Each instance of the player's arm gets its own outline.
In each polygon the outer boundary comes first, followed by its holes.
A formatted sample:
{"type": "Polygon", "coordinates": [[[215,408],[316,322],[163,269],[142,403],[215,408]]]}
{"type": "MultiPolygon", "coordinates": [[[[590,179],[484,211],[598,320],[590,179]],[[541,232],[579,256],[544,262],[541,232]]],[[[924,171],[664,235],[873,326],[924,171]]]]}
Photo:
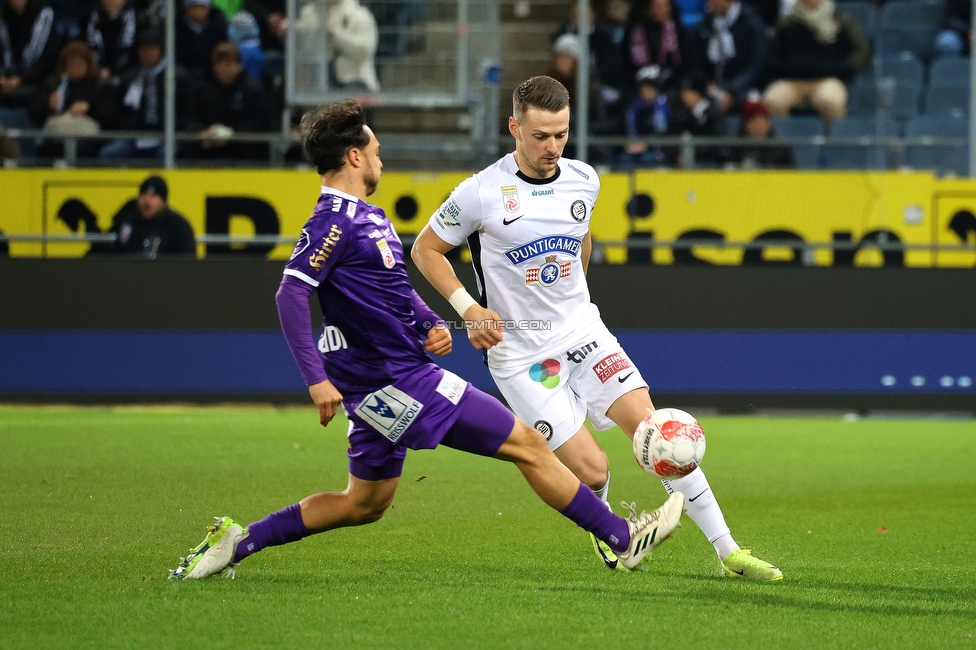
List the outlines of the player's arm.
{"type": "Polygon", "coordinates": [[[447,299],[466,323],[469,340],[476,349],[487,349],[493,347],[503,339],[498,314],[481,306],[477,302],[465,289],[445,255],[457,246],[444,240],[434,232],[428,223],[419,235],[412,248],[411,256],[420,271],[438,292],[447,299]]]}
{"type": "Polygon", "coordinates": [[[581,253],[581,259],[584,275],[587,275],[592,248],[592,242],[591,233],[588,229],[582,240],[581,253]]]}
{"type": "Polygon", "coordinates": [[[313,403],[318,407],[322,426],[326,426],[335,415],[343,397],[328,379],[312,335],[312,323],[309,298],[313,290],[312,286],[289,275],[284,275],[275,298],[283,334],[308,388],[313,403]]]}

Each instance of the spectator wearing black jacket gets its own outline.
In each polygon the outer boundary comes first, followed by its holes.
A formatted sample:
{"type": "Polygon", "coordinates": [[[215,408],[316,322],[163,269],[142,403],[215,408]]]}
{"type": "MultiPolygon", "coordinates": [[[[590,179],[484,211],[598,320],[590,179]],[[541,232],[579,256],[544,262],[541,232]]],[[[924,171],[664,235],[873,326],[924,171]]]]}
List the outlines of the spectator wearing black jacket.
{"type": "Polygon", "coordinates": [[[222,12],[212,10],[211,0],[183,0],[184,14],[176,23],[176,63],[188,71],[194,79],[201,79],[209,68],[211,54],[217,45],[228,40],[228,24],[222,12]]]}
{"type": "MultiPolygon", "coordinates": [[[[730,162],[743,169],[787,169],[796,167],[796,160],[791,148],[784,145],[763,145],[747,144],[732,148],[730,162]]],[[[738,136],[756,141],[768,140],[775,137],[768,108],[760,100],[748,100],[743,103],[741,112],[742,122],[738,136]]]]}
{"type": "MultiPolygon", "coordinates": [[[[123,130],[162,132],[164,127],[165,95],[165,72],[166,60],[163,55],[164,34],[157,28],[153,27],[141,32],[137,38],[137,56],[139,67],[132,69],[121,77],[113,98],[118,118],[112,127],[123,130]]],[[[162,140],[157,138],[145,138],[137,140],[120,139],[109,142],[100,149],[100,158],[107,159],[162,158],[164,153],[162,140]]],[[[180,129],[187,84],[185,74],[178,69],[176,83],[177,121],[176,128],[180,129]]]]}
{"type": "Polygon", "coordinates": [[[745,99],[749,91],[760,88],[767,64],[769,51],[769,40],[765,26],[754,8],[737,0],[708,0],[708,10],[694,37],[694,49],[696,61],[693,67],[704,73],[709,81],[709,93],[716,98],[719,109],[724,113],[732,111],[745,99]]]}
{"type": "Polygon", "coordinates": [[[243,69],[241,53],[235,43],[227,42],[216,46],[212,54],[212,74],[197,85],[187,111],[187,130],[199,131],[204,138],[193,151],[196,158],[255,159],[267,156],[267,146],[259,143],[229,143],[226,138],[235,133],[265,132],[270,130],[270,112],[265,90],[261,84],[249,77],[243,69]]]}
{"type": "Polygon", "coordinates": [[[101,0],[99,7],[90,13],[86,27],[85,37],[101,69],[101,79],[106,80],[117,77],[129,67],[135,64],[135,53],[137,20],[136,11],[129,0],[101,0]]]}
{"type": "Polygon", "coordinates": [[[158,176],[150,176],[140,185],[138,198],[127,202],[114,217],[110,232],[116,233],[119,239],[110,248],[110,252],[126,254],[152,259],[162,256],[175,256],[196,257],[196,248],[193,230],[186,218],[168,206],[168,188],[164,179],[158,176]]]}
{"type": "Polygon", "coordinates": [[[39,0],[3,0],[2,9],[0,13],[0,107],[24,107],[45,79],[53,72],[61,44],[55,30],[55,15],[53,9],[39,0]]]}
{"type": "MultiPolygon", "coordinates": [[[[670,129],[672,135],[689,134],[693,136],[712,137],[725,135],[725,119],[716,99],[709,94],[707,80],[699,73],[690,73],[682,82],[679,97],[671,116],[670,129]]],[[[725,163],[729,157],[728,148],[709,145],[695,147],[695,158],[696,166],[705,167],[714,167],[725,163]]],[[[684,160],[682,153],[678,158],[680,166],[687,166],[690,161],[684,160]]]]}
{"type": "Polygon", "coordinates": [[[667,91],[679,82],[685,71],[691,55],[689,38],[681,22],[678,9],[672,0],[641,0],[632,7],[630,27],[628,31],[627,44],[630,65],[634,75],[638,74],[641,69],[650,66],[656,66],[659,77],[669,79],[670,85],[661,89],[667,91]]]}
{"type": "Polygon", "coordinates": [[[798,0],[791,13],[780,22],[775,35],[770,70],[773,81],[765,92],[764,100],[773,116],[786,116],[796,106],[811,106],[825,122],[829,123],[846,115],[848,97],[845,83],[850,82],[858,70],[867,69],[871,61],[871,50],[855,19],[834,6],[834,0],[798,0]]]}
{"type": "Polygon", "coordinates": [[[942,30],[937,36],[935,44],[937,52],[941,55],[957,56],[962,55],[969,56],[971,50],[972,34],[971,16],[972,8],[972,0],[946,0],[942,22],[942,30]]]}

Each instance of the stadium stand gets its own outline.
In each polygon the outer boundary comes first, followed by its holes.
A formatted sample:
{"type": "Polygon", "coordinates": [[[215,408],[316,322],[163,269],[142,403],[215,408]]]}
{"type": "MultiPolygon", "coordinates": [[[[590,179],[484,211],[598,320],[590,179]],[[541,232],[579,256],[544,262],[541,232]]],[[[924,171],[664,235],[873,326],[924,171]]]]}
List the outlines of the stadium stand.
{"type": "Polygon", "coordinates": [[[951,87],[970,86],[970,62],[968,57],[942,57],[933,62],[930,71],[930,87],[951,87]]]}
{"type": "Polygon", "coordinates": [[[962,117],[968,115],[969,109],[970,91],[968,87],[960,86],[933,86],[928,89],[925,102],[926,106],[926,115],[930,117],[962,117]]]}
{"type": "MultiPolygon", "coordinates": [[[[817,117],[809,116],[796,116],[798,117],[772,118],[773,126],[779,136],[786,137],[823,137],[825,133],[823,121],[817,117]]],[[[816,169],[820,167],[821,147],[814,145],[802,145],[793,147],[798,169],[816,169]]]]}
{"type": "MultiPolygon", "coordinates": [[[[933,146],[908,146],[905,151],[904,164],[909,167],[934,171],[941,174],[949,172],[962,176],[969,175],[969,147],[933,145],[933,146]]],[[[906,129],[906,137],[967,137],[969,132],[969,125],[966,119],[919,118],[908,122],[906,129]]]]}
{"type": "Polygon", "coordinates": [[[941,21],[944,3],[938,0],[891,0],[882,6],[880,14],[880,25],[883,30],[892,27],[901,27],[926,26],[937,27],[941,21]]]}
{"type": "MultiPolygon", "coordinates": [[[[827,144],[823,149],[824,169],[888,169],[888,151],[883,146],[848,146],[827,144]]],[[[849,117],[838,120],[832,124],[828,144],[831,139],[844,139],[874,136],[893,137],[898,135],[898,128],[894,120],[886,119],[879,123],[878,119],[862,117],[849,117]]]]}

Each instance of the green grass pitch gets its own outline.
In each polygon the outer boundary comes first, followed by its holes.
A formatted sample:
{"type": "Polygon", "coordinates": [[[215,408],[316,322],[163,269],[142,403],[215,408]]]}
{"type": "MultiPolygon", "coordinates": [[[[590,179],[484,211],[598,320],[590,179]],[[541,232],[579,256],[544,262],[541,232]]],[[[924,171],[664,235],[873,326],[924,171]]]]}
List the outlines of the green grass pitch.
{"type": "MultiPolygon", "coordinates": [[[[167,569],[200,540],[211,516],[229,514],[247,523],[314,492],[343,488],[346,476],[344,420],[322,430],[312,408],[59,408],[0,407],[0,648],[253,648],[641,648],[888,648],[976,647],[976,422],[742,418],[703,418],[708,444],[704,467],[738,541],[782,567],[786,579],[780,584],[755,584],[721,577],[712,548],[689,518],[642,573],[607,572],[597,560],[584,533],[537,500],[512,465],[448,450],[411,452],[394,506],[378,524],[328,533],[257,554],[241,565],[236,581],[168,582],[167,569]]],[[[639,470],[620,431],[599,434],[613,465],[611,501],[634,500],[643,508],[656,507],[666,496],[661,485],[639,470]]]]}

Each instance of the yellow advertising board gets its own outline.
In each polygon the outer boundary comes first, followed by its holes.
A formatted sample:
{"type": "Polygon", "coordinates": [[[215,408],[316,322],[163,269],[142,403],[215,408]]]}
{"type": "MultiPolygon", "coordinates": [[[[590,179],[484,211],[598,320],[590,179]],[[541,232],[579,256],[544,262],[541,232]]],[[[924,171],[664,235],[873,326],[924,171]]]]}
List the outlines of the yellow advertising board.
{"type": "MultiPolygon", "coordinates": [[[[591,224],[594,241],[607,243],[606,262],[626,263],[629,251],[619,244],[631,237],[658,241],[649,260],[659,264],[686,262],[723,264],[790,259],[804,250],[802,263],[828,266],[838,264],[877,265],[887,261],[871,242],[915,245],[976,243],[976,182],[965,180],[939,180],[927,173],[905,172],[691,172],[644,170],[633,173],[601,174],[602,189],[591,224]],[[713,246],[674,247],[670,243],[690,240],[714,242],[713,246]],[[797,242],[788,247],[763,245],[768,240],[797,242]],[[831,251],[831,242],[846,245],[847,251],[831,251]],[[742,251],[745,242],[754,242],[752,253],[742,251]]],[[[297,236],[317,198],[319,181],[315,172],[290,170],[223,170],[161,170],[169,185],[169,206],[186,216],[196,233],[240,235],[276,234],[297,236]]],[[[144,170],[77,170],[27,169],[0,171],[0,229],[9,234],[68,234],[72,232],[61,214],[66,202],[80,200],[96,217],[100,229],[107,231],[117,210],[136,195],[139,183],[151,172],[144,170]]],[[[467,173],[387,173],[371,200],[383,208],[401,234],[414,235],[467,173]]],[[[887,263],[903,263],[907,266],[976,266],[976,252],[914,250],[909,246],[902,256],[888,257],[887,263]]],[[[88,244],[16,242],[10,242],[10,255],[70,257],[84,255],[88,244]]],[[[275,246],[267,257],[286,260],[292,249],[291,243],[275,246]]],[[[201,244],[197,254],[205,256],[208,248],[201,244]]]]}

